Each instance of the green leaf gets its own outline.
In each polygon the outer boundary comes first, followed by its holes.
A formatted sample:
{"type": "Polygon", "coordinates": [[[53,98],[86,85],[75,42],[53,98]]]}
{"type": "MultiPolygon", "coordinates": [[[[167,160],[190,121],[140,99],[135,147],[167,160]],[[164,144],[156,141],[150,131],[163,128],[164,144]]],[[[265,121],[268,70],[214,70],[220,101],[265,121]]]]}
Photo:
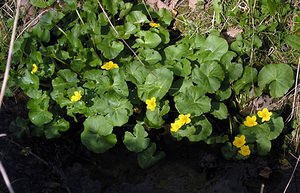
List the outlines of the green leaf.
{"type": "Polygon", "coordinates": [[[192,72],[192,76],[193,82],[194,82],[205,89],[207,92],[212,93],[216,92],[220,87],[221,85],[221,83],[224,79],[224,73],[222,68],[219,63],[212,61],[214,62],[207,62],[200,65],[200,69],[199,67],[194,68],[192,72]]]}
{"type": "Polygon", "coordinates": [[[258,83],[259,87],[263,89],[264,88],[268,85],[270,85],[268,87],[270,91],[271,96],[276,98],[281,97],[293,86],[294,82],[294,74],[292,69],[289,65],[285,64],[268,64],[270,65],[265,65],[261,70],[258,75],[258,83]]]}
{"type": "Polygon", "coordinates": [[[141,12],[143,11],[131,11],[126,17],[126,21],[130,23],[138,24],[145,23],[149,21],[146,16],[146,15],[141,12]]]}
{"type": "MultiPolygon", "coordinates": [[[[194,124],[190,127],[195,127],[195,133],[194,133],[191,135],[187,136],[188,139],[193,142],[197,142],[203,140],[205,140],[211,135],[212,131],[212,126],[210,122],[203,116],[199,117],[195,118],[197,119],[193,119],[194,124]]],[[[188,125],[187,127],[189,127],[188,125]]]]}
{"type": "Polygon", "coordinates": [[[154,143],[150,143],[149,147],[145,150],[139,153],[137,158],[139,166],[144,169],[150,167],[165,157],[165,153],[163,152],[156,152],[156,144],[154,143]]]}
{"type": "Polygon", "coordinates": [[[120,0],[119,2],[119,0],[102,0],[102,1],[104,8],[109,12],[107,13],[111,13],[109,14],[113,16],[116,14],[117,14],[120,0]]]}
{"type": "Polygon", "coordinates": [[[140,58],[146,62],[151,65],[151,64],[155,64],[162,60],[162,58],[158,51],[157,51],[153,49],[145,48],[147,49],[141,49],[139,52],[139,54],[140,58]]]}
{"type": "Polygon", "coordinates": [[[258,73],[256,69],[248,66],[246,66],[244,70],[244,72],[241,78],[234,83],[234,90],[236,94],[239,94],[241,90],[245,90],[249,87],[254,83],[256,82],[257,78],[257,73],[258,73]]]}
{"type": "Polygon", "coordinates": [[[139,47],[150,48],[154,48],[158,46],[161,42],[161,38],[160,37],[157,33],[149,31],[140,31],[134,36],[139,37],[136,40],[136,44],[132,47],[134,48],[139,47]]]}
{"type": "Polygon", "coordinates": [[[164,121],[162,117],[168,113],[170,109],[169,102],[170,101],[165,101],[165,102],[162,108],[161,109],[157,108],[156,107],[154,111],[147,110],[146,113],[146,117],[145,122],[150,126],[148,127],[154,128],[158,128],[158,129],[162,127],[164,123],[164,121]]]}
{"type": "Polygon", "coordinates": [[[116,144],[117,140],[116,136],[115,134],[111,134],[106,136],[102,136],[88,131],[89,130],[84,130],[81,134],[81,140],[83,145],[87,147],[87,149],[96,153],[103,153],[108,150],[110,149],[116,144]]]}
{"type": "Polygon", "coordinates": [[[211,35],[207,37],[204,43],[200,45],[203,50],[208,51],[209,51],[205,56],[205,57],[198,59],[201,61],[209,61],[213,60],[220,61],[221,57],[228,51],[228,45],[225,39],[214,35],[211,35]]]}
{"type": "Polygon", "coordinates": [[[173,19],[173,17],[171,11],[168,10],[164,8],[159,9],[156,13],[159,15],[159,19],[160,23],[164,23],[165,25],[169,26],[173,19]]]}
{"type": "Polygon", "coordinates": [[[107,39],[103,39],[100,43],[96,45],[99,50],[103,52],[103,56],[108,59],[111,60],[117,57],[121,52],[124,48],[124,47],[123,43],[117,40],[108,39],[107,37],[107,39]]]}
{"type": "Polygon", "coordinates": [[[133,133],[131,133],[127,131],[125,133],[124,139],[123,141],[128,150],[133,151],[137,153],[142,151],[147,148],[150,142],[150,140],[151,139],[147,138],[148,134],[145,130],[141,123],[137,123],[134,128],[133,133]]]}
{"type": "Polygon", "coordinates": [[[227,106],[223,103],[216,102],[212,102],[212,107],[211,105],[212,110],[211,114],[215,117],[221,120],[228,118],[228,114],[229,116],[227,106]]]}
{"type": "Polygon", "coordinates": [[[282,117],[279,117],[275,118],[271,118],[270,122],[269,126],[270,124],[270,133],[268,137],[268,139],[272,140],[275,139],[281,134],[284,127],[284,122],[282,117]]]}
{"type": "Polygon", "coordinates": [[[194,116],[200,116],[201,114],[209,112],[211,108],[211,99],[208,97],[204,95],[204,91],[199,87],[193,86],[180,93],[174,97],[175,105],[175,106],[179,113],[184,114],[190,113],[194,116]]]}
{"type": "Polygon", "coordinates": [[[40,110],[30,110],[28,114],[30,121],[35,125],[39,127],[40,127],[50,122],[51,122],[53,115],[52,113],[46,110],[38,109],[40,110]]]}
{"type": "Polygon", "coordinates": [[[44,131],[45,135],[47,139],[51,139],[53,138],[60,137],[60,132],[64,132],[68,130],[70,126],[69,122],[67,121],[63,118],[62,118],[60,119],[59,119],[55,121],[54,121],[49,125],[48,125],[44,131]]]}
{"type": "Polygon", "coordinates": [[[256,140],[257,144],[257,151],[259,155],[266,155],[270,152],[271,148],[271,141],[265,138],[260,138],[256,140]]]}
{"type": "Polygon", "coordinates": [[[56,1],[54,0],[47,0],[49,1],[43,0],[30,0],[30,4],[36,7],[41,8],[45,8],[51,5],[56,1]]]}
{"type": "Polygon", "coordinates": [[[138,90],[138,95],[141,100],[145,101],[150,98],[154,97],[158,100],[162,99],[166,94],[171,86],[173,79],[173,73],[169,70],[165,68],[158,68],[149,73],[149,74],[146,78],[145,83],[137,86],[138,90]]]}
{"type": "Polygon", "coordinates": [[[84,129],[96,135],[106,136],[111,134],[113,129],[113,123],[109,120],[103,116],[99,115],[95,115],[97,116],[91,116],[86,119],[83,124],[84,124],[84,129]]]}
{"type": "Polygon", "coordinates": [[[125,65],[126,79],[137,85],[138,85],[142,84],[145,80],[148,74],[149,74],[149,70],[144,67],[141,63],[137,61],[133,61],[125,65]]]}
{"type": "Polygon", "coordinates": [[[94,100],[94,105],[90,107],[90,110],[95,113],[102,115],[107,117],[105,118],[111,122],[112,122],[113,126],[121,126],[126,123],[128,122],[129,116],[131,116],[133,112],[133,107],[131,103],[125,98],[111,94],[108,94],[104,95],[100,98],[96,97],[94,100]]]}
{"type": "Polygon", "coordinates": [[[287,35],[285,39],[284,40],[286,43],[294,49],[298,51],[300,51],[300,36],[298,35],[287,35]]]}
{"type": "Polygon", "coordinates": [[[181,59],[181,60],[177,62],[178,61],[166,61],[166,63],[173,72],[175,75],[179,76],[186,77],[191,74],[192,66],[191,67],[191,62],[187,59],[181,59]]]}
{"type": "Polygon", "coordinates": [[[186,45],[180,44],[178,45],[172,45],[165,48],[164,51],[166,59],[167,60],[172,60],[170,61],[179,60],[183,57],[186,56],[188,48],[186,45]]]}

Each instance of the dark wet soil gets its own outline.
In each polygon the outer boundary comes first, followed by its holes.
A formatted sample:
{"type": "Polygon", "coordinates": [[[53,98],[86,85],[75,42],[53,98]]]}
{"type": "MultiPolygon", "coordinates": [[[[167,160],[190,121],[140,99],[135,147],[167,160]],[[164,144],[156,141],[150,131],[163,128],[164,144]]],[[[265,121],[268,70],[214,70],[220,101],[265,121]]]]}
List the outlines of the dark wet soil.
{"type": "MultiPolygon", "coordinates": [[[[103,154],[93,154],[80,144],[79,135],[67,136],[54,140],[46,140],[42,138],[28,137],[19,139],[9,136],[0,138],[0,158],[7,172],[13,187],[16,193],[257,193],[261,192],[261,185],[265,186],[263,192],[278,193],[283,192],[291,175],[296,159],[291,156],[285,156],[292,166],[284,165],[278,161],[282,158],[280,153],[274,153],[265,157],[254,156],[244,161],[227,161],[221,155],[217,146],[213,147],[201,143],[177,142],[168,139],[162,147],[167,154],[166,158],[149,169],[139,169],[135,154],[126,150],[122,144],[118,144],[115,148],[103,154]]],[[[8,124],[19,114],[23,114],[22,105],[11,102],[0,112],[0,133],[8,133],[8,124]]],[[[298,168],[287,192],[292,193],[300,192],[300,168],[298,168]]],[[[9,192],[1,178],[0,183],[0,193],[9,192]]]]}

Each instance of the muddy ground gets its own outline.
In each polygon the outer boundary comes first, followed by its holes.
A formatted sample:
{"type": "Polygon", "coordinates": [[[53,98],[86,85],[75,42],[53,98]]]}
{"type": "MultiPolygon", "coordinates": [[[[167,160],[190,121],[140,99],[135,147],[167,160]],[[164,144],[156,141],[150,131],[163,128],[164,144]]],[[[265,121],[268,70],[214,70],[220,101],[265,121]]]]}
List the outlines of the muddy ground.
{"type": "MultiPolygon", "coordinates": [[[[9,136],[0,138],[0,158],[7,172],[16,193],[257,193],[261,192],[261,187],[264,183],[264,192],[279,193],[284,191],[289,179],[296,161],[292,156],[285,155],[291,166],[279,162],[282,157],[282,151],[274,152],[270,155],[265,157],[253,156],[249,159],[244,161],[227,161],[221,155],[218,147],[208,146],[202,143],[190,143],[186,141],[176,142],[170,140],[165,142],[161,147],[166,153],[166,158],[150,168],[143,170],[138,167],[135,154],[126,150],[122,144],[118,144],[115,148],[103,154],[98,155],[90,152],[81,145],[79,135],[72,134],[55,140],[46,140],[42,138],[26,137],[19,139],[9,136]]],[[[24,113],[24,107],[8,101],[0,113],[0,133],[8,133],[8,125],[16,116],[24,113]]],[[[299,166],[287,192],[292,193],[300,192],[300,172],[299,166]]],[[[8,192],[2,178],[0,184],[0,193],[8,192]]]]}

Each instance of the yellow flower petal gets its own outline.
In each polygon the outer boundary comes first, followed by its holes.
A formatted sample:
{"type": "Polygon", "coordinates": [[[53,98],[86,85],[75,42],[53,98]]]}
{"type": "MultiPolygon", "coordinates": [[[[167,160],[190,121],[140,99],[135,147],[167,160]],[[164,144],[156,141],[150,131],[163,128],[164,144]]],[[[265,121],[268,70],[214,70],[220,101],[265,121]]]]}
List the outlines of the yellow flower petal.
{"type": "Polygon", "coordinates": [[[244,156],[249,156],[251,153],[251,151],[248,145],[243,145],[245,146],[242,146],[238,152],[240,154],[244,156]]]}
{"type": "Polygon", "coordinates": [[[235,137],[234,142],[233,140],[233,145],[238,148],[242,147],[246,142],[245,137],[246,136],[242,135],[239,137],[235,137]]]}
{"type": "Polygon", "coordinates": [[[154,111],[156,107],[156,98],[154,97],[150,98],[152,99],[147,99],[146,101],[147,107],[146,108],[152,111],[154,111]]]}
{"type": "Polygon", "coordinates": [[[178,120],[173,123],[171,123],[171,129],[169,129],[173,132],[177,132],[183,125],[182,122],[181,122],[178,120]]]}
{"type": "Polygon", "coordinates": [[[261,111],[258,111],[257,114],[262,120],[262,122],[267,121],[269,121],[271,117],[272,113],[273,112],[269,112],[267,108],[265,108],[261,111]]]}
{"type": "Polygon", "coordinates": [[[150,27],[156,28],[161,26],[159,25],[161,24],[156,23],[151,21],[152,22],[149,22],[150,27]]]}
{"type": "Polygon", "coordinates": [[[255,116],[250,117],[252,116],[247,116],[245,121],[243,122],[245,126],[250,127],[256,126],[257,124],[256,120],[256,116],[254,115],[255,116]]]}
{"type": "Polygon", "coordinates": [[[81,93],[78,91],[74,91],[74,93],[71,97],[71,99],[70,97],[71,102],[75,102],[79,101],[82,97],[81,93]]]}
{"type": "Polygon", "coordinates": [[[179,117],[178,117],[180,122],[182,122],[182,124],[189,124],[191,121],[190,116],[192,115],[190,114],[185,114],[187,115],[181,114],[180,113],[179,117]]]}
{"type": "Polygon", "coordinates": [[[119,68],[118,64],[114,63],[111,61],[107,62],[105,62],[101,67],[101,69],[110,70],[115,68],[119,68]]]}
{"type": "Polygon", "coordinates": [[[33,74],[37,72],[38,70],[38,66],[35,64],[33,64],[32,67],[31,74],[33,74]]]}

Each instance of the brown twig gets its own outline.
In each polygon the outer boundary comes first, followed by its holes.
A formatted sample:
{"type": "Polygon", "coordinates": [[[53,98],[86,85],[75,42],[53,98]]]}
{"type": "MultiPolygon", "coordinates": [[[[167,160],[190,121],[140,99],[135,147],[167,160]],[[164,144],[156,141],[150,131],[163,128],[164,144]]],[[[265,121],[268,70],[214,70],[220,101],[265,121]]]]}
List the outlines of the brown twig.
{"type": "Polygon", "coordinates": [[[294,167],[293,171],[289,180],[285,188],[283,193],[287,193],[286,192],[294,176],[296,170],[298,166],[300,159],[300,153],[297,159],[297,161],[294,167]]]}

